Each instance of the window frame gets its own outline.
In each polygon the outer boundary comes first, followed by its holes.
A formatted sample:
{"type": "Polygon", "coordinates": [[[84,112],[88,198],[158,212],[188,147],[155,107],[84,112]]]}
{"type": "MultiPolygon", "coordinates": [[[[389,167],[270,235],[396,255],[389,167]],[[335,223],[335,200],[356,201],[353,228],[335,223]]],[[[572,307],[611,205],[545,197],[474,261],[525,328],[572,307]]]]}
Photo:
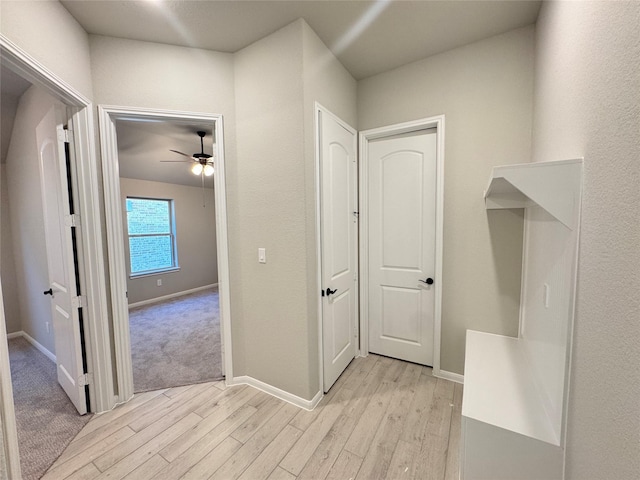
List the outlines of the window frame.
{"type": "Polygon", "coordinates": [[[180,269],[178,258],[177,238],[176,231],[175,202],[174,199],[168,198],[137,196],[131,196],[127,195],[125,198],[125,212],[127,239],[128,256],[129,278],[131,279],[179,271],[180,269]],[[169,235],[171,243],[173,265],[165,268],[149,270],[134,273],[132,272],[131,249],[130,237],[157,237],[169,235]],[[126,203],[128,199],[135,200],[142,200],[166,202],[169,208],[169,233],[135,234],[129,234],[129,218],[126,203]]]}

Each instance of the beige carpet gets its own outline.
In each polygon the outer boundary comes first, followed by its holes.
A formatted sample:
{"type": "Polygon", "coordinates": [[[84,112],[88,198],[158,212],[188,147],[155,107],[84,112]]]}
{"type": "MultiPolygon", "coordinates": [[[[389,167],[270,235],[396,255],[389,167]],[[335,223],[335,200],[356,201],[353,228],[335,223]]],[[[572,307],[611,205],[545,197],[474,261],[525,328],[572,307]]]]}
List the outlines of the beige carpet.
{"type": "Polygon", "coordinates": [[[140,392],[218,380],[222,379],[218,292],[216,288],[176,298],[160,303],[132,308],[129,312],[134,385],[134,392],[140,392]]]}
{"type": "Polygon", "coordinates": [[[24,339],[20,337],[8,341],[20,453],[23,480],[38,480],[58,457],[64,449],[90,419],[92,415],[80,416],[73,405],[57,382],[56,367],[54,363],[24,339]]]}

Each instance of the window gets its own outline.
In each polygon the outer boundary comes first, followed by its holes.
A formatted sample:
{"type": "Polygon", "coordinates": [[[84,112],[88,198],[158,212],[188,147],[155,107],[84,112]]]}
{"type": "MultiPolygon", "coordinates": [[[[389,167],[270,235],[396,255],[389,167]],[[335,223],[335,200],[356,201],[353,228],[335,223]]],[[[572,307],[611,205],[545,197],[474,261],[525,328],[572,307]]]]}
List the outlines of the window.
{"type": "Polygon", "coordinates": [[[131,276],[138,276],[178,269],[175,235],[175,228],[173,200],[144,198],[138,198],[126,197],[127,222],[129,245],[131,276]]]}

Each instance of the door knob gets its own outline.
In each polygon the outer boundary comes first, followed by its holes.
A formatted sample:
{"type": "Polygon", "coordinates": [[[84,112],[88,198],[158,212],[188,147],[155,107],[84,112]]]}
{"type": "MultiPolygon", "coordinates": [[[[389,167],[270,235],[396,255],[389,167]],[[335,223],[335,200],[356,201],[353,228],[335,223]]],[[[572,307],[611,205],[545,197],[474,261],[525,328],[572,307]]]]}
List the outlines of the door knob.
{"type": "Polygon", "coordinates": [[[425,280],[418,280],[421,282],[426,284],[431,285],[434,283],[434,280],[430,277],[425,280]]]}
{"type": "Polygon", "coordinates": [[[337,292],[337,288],[336,290],[332,290],[328,287],[326,290],[326,295],[328,296],[337,292]]]}
{"type": "Polygon", "coordinates": [[[49,295],[53,296],[53,291],[51,287],[49,290],[43,292],[44,295],[49,295]]]}

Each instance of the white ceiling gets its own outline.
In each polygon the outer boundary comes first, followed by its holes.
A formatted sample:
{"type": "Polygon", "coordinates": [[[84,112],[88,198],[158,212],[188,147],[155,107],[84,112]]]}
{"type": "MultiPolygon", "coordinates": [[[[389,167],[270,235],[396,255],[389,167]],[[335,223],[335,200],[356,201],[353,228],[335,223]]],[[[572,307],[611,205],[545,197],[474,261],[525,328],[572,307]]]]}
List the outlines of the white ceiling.
{"type": "Polygon", "coordinates": [[[304,18],[311,27],[357,80],[463,45],[536,22],[541,1],[490,1],[372,0],[240,1],[188,1],[166,0],[127,1],[99,0],[88,1],[62,0],[63,4],[88,33],[162,43],[209,49],[224,52],[235,52],[288,24],[298,18],[304,18]]]}
{"type": "MultiPolygon", "coordinates": [[[[207,134],[204,140],[204,152],[213,155],[212,126],[189,124],[189,125],[165,122],[135,121],[116,121],[116,129],[118,144],[119,170],[122,177],[201,187],[201,177],[190,172],[191,164],[187,158],[169,151],[177,150],[189,155],[200,152],[200,139],[196,132],[203,129],[207,134]],[[183,161],[187,163],[169,163],[165,161],[183,161]]],[[[209,188],[213,187],[213,177],[205,177],[205,186],[209,188]]]]}
{"type": "MultiPolygon", "coordinates": [[[[361,0],[323,0],[253,1],[224,0],[208,1],[161,0],[127,1],[102,0],[61,0],[63,4],[88,33],[229,52],[236,52],[299,18],[304,18],[311,27],[357,80],[463,45],[533,23],[537,18],[541,2],[518,0],[501,1],[361,0]]],[[[197,186],[201,180],[189,172],[189,165],[184,163],[164,163],[159,161],[184,158],[168,151],[173,149],[192,154],[200,150],[196,130],[212,130],[200,125],[183,125],[158,122],[118,122],[117,128],[121,176],[197,186]]],[[[3,93],[20,96],[29,84],[3,67],[0,73],[0,85],[3,93]]],[[[205,152],[212,153],[212,140],[209,136],[205,141],[205,152]]]]}

